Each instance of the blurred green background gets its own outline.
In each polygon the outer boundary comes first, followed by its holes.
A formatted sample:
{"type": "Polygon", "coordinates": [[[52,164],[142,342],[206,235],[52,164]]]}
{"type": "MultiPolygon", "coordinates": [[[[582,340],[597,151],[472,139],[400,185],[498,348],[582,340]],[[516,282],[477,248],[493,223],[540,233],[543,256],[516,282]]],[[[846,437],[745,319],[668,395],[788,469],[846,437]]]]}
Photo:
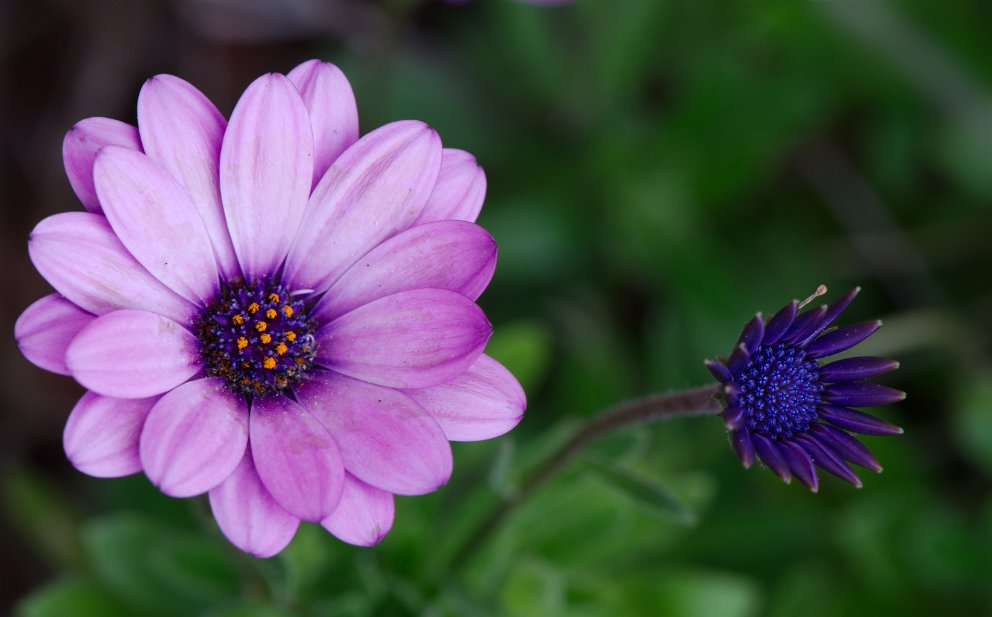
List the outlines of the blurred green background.
{"type": "Polygon", "coordinates": [[[501,0],[456,6],[430,1],[274,0],[3,0],[0,11],[0,168],[6,284],[0,303],[10,333],[19,312],[48,289],[27,258],[26,235],[43,216],[78,207],[61,170],[61,136],[75,121],[96,114],[133,122],[136,95],[145,78],[161,71],[177,74],[199,86],[227,113],[253,77],[319,56],[342,66],[355,88],[364,132],[390,120],[419,117],[438,129],[446,145],[473,151],[488,173],[489,191],[481,222],[501,245],[497,276],[481,301],[497,330],[488,351],[517,373],[529,395],[529,412],[517,430],[492,442],[454,444],[455,473],[449,485],[428,497],[398,498],[395,528],[375,549],[350,547],[308,524],[283,554],[266,562],[242,556],[219,535],[202,500],[172,500],[157,493],[143,477],[97,481],[73,470],[61,451],[61,426],[82,389],[25,362],[8,335],[0,355],[0,611],[24,617],[210,616],[680,616],[992,615],[992,241],[992,4],[966,1],[584,0],[554,10],[501,0]],[[641,428],[602,441],[528,502],[464,564],[452,569],[450,559],[470,530],[574,426],[604,406],[631,396],[710,383],[701,359],[728,352],[744,321],[808,294],[822,281],[836,295],[857,284],[865,288],[845,319],[883,319],[886,324],[864,351],[901,359],[903,368],[884,382],[909,391],[907,402],[878,412],[907,430],[898,438],[865,438],[887,470],[857,490],[829,476],[816,496],[756,468],[746,473],[729,451],[720,421],[701,417],[641,428]]]}

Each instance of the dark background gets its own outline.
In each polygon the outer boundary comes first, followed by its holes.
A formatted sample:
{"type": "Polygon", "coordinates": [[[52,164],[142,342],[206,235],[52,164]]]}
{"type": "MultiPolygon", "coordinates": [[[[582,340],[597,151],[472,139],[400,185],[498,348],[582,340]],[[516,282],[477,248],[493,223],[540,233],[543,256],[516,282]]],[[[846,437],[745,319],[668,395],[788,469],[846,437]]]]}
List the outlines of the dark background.
{"type": "Polygon", "coordinates": [[[992,615],[992,369],[989,350],[992,325],[992,5],[978,2],[581,0],[570,6],[544,9],[507,0],[479,0],[463,7],[428,1],[288,0],[3,0],[0,4],[0,192],[4,283],[0,364],[0,607],[19,605],[18,615],[569,615],[992,615]],[[490,192],[480,221],[500,243],[500,267],[482,302],[497,330],[489,351],[513,369],[529,392],[529,415],[511,435],[492,442],[455,445],[455,476],[437,495],[398,499],[394,531],[374,550],[349,547],[308,525],[282,556],[263,562],[243,557],[222,540],[199,500],[176,501],[157,494],[142,477],[97,481],[73,470],[61,451],[61,427],[81,390],[71,379],[46,373],[22,359],[11,336],[16,315],[49,289],[28,261],[25,238],[43,216],[79,207],[62,170],[61,137],[82,117],[105,116],[133,122],[138,91],[146,77],[166,71],[194,83],[227,115],[245,86],[264,71],[286,71],[313,56],[341,65],[355,88],[364,133],[389,120],[418,117],[437,127],[446,145],[473,151],[487,171],[490,192]],[[837,294],[857,284],[865,288],[845,319],[883,319],[886,325],[862,351],[900,358],[903,369],[884,381],[909,392],[908,401],[878,414],[907,428],[900,438],[867,438],[887,470],[858,490],[827,477],[818,496],[781,483],[767,471],[739,469],[717,420],[696,419],[640,429],[609,439],[527,503],[465,568],[450,570],[447,559],[473,524],[577,421],[622,398],[709,382],[701,358],[727,352],[747,317],[808,295],[822,281],[837,294]]]}

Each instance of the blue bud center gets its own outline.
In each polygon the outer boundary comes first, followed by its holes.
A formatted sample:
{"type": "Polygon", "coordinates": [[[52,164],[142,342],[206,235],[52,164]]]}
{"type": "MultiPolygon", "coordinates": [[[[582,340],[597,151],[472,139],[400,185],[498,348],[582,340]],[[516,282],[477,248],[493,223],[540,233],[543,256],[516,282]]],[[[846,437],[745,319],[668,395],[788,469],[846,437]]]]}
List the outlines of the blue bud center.
{"type": "Polygon", "coordinates": [[[821,394],[824,388],[819,379],[819,366],[815,360],[807,359],[804,350],[790,345],[781,344],[772,346],[762,346],[752,355],[748,363],[733,377],[740,390],[740,405],[743,411],[744,426],[749,430],[777,440],[787,440],[798,434],[806,432],[818,418],[816,408],[821,399],[821,394]]]}
{"type": "Polygon", "coordinates": [[[215,300],[206,307],[194,322],[193,331],[201,343],[200,351],[209,376],[223,378],[232,391],[254,397],[260,397],[279,392],[301,381],[314,362],[316,347],[314,335],[315,325],[309,320],[302,300],[296,299],[287,287],[267,279],[246,282],[240,281],[223,284],[215,300]]]}

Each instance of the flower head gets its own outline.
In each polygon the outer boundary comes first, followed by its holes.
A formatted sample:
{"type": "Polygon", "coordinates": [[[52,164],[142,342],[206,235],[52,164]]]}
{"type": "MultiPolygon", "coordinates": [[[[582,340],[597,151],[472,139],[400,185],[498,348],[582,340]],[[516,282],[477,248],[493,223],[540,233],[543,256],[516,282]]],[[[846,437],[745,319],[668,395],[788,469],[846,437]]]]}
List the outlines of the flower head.
{"type": "Polygon", "coordinates": [[[497,251],[492,237],[475,223],[485,192],[485,175],[469,153],[442,147],[436,132],[419,121],[392,122],[358,139],[357,110],[349,82],[334,65],[310,60],[287,74],[265,74],[248,87],[228,120],[196,88],[176,77],[163,74],[146,81],[138,99],[138,127],[103,118],[85,119],[66,134],[64,156],[68,179],[88,212],[59,213],[40,222],[30,236],[29,251],[36,268],[57,291],[29,307],[14,326],[22,353],[39,367],[72,376],[88,390],[70,414],[64,433],[65,452],[77,468],[96,477],[120,476],[142,471],[166,494],[182,498],[208,492],[213,513],[225,535],[242,550],[264,557],[277,553],[291,540],[300,521],[318,522],[344,541],[367,545],[376,543],[393,525],[393,494],[423,494],[444,485],[453,469],[449,440],[483,440],[506,432],[520,420],[526,402],[521,387],[506,369],[482,353],[492,328],[475,301],[493,276],[497,251]]]}
{"type": "Polygon", "coordinates": [[[861,290],[857,287],[833,303],[799,313],[800,308],[827,290],[822,285],[809,300],[791,302],[766,322],[759,313],[745,327],[728,359],[705,361],[709,369],[722,384],[726,402],[723,417],[730,434],[731,446],[746,468],[752,465],[756,456],[787,483],[794,476],[815,492],[819,488],[815,465],[859,487],[862,482],[847,463],[853,463],[880,473],[882,469],[877,460],[851,433],[870,435],[900,435],[903,429],[853,408],[892,404],[905,399],[905,393],[867,380],[898,368],[898,361],[876,357],[850,357],[820,364],[824,358],[852,348],[870,336],[882,323],[875,321],[834,328],[829,327],[861,290]]]}

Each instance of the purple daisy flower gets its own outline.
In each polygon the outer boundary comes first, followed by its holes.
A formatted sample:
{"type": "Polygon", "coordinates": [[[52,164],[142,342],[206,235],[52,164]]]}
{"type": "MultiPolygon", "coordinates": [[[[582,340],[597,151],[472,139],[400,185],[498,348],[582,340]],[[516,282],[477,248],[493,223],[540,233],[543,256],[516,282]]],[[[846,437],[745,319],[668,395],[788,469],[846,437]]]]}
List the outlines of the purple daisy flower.
{"type": "Polygon", "coordinates": [[[29,253],[37,269],[57,291],[28,307],[14,327],[23,354],[41,368],[72,376],[88,390],[70,414],[63,437],[66,455],[80,471],[102,478],[142,472],[168,496],[187,497],[207,493],[217,523],[232,543],[257,557],[277,554],[292,539],[300,521],[318,522],[344,542],[372,546],[392,528],[395,495],[424,494],[445,484],[453,470],[449,440],[480,440],[497,436],[517,425],[525,407],[524,393],[510,372],[483,353],[492,328],[476,302],[494,272],[497,247],[489,234],[474,223],[484,200],[486,178],[471,154],[443,147],[436,132],[419,121],[388,123],[359,139],[356,105],[350,85],[337,66],[313,60],[286,74],[265,74],[247,88],[228,121],[199,90],[177,77],[162,74],[145,82],[138,99],[138,127],[99,117],[81,121],[66,136],[63,155],[70,183],[88,211],[57,214],[40,222],[30,236],[29,253]]]}
{"type": "Polygon", "coordinates": [[[788,484],[794,475],[814,492],[819,489],[815,465],[859,487],[862,483],[847,462],[878,472],[882,470],[874,455],[850,433],[869,435],[900,435],[903,429],[853,408],[893,404],[906,398],[904,392],[866,380],[899,368],[898,361],[876,357],[851,357],[821,364],[819,360],[855,347],[878,329],[880,320],[828,329],[859,292],[858,287],[831,304],[797,313],[799,309],[827,290],[822,286],[804,303],[793,300],[766,322],[759,313],[745,327],[728,359],[720,361],[706,360],[707,367],[722,385],[726,402],[723,417],[730,434],[730,445],[747,469],[757,457],[788,484]]]}

